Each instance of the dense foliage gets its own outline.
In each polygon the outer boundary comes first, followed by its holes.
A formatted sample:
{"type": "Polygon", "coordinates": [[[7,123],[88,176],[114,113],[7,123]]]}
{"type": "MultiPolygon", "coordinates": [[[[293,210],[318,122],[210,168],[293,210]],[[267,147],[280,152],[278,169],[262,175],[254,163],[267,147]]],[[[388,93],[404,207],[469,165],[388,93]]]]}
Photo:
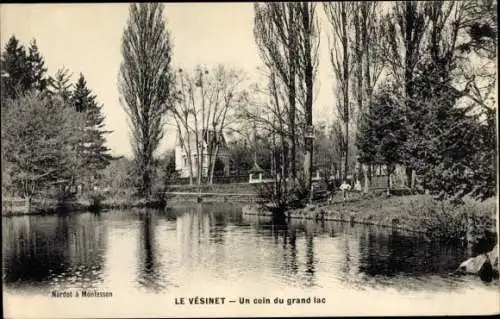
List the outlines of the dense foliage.
{"type": "Polygon", "coordinates": [[[83,121],[82,117],[58,99],[44,96],[35,92],[30,92],[16,99],[8,99],[2,106],[2,162],[10,165],[9,173],[12,187],[11,192],[24,196],[32,196],[41,191],[45,190],[53,185],[66,184],[77,172],[81,159],[75,152],[74,145],[78,143],[82,133],[79,129],[83,121]]]}
{"type": "Polygon", "coordinates": [[[35,39],[31,43],[27,51],[13,35],[9,40],[1,56],[2,151],[2,178],[2,185],[9,190],[11,195],[32,196],[40,192],[56,189],[63,194],[78,183],[89,186],[93,179],[98,177],[98,172],[107,166],[111,157],[105,143],[104,117],[101,112],[102,107],[97,104],[95,95],[87,88],[85,78],[81,75],[74,89],[67,69],[59,69],[54,77],[47,76],[43,57],[39,52],[35,39]],[[91,178],[83,179],[84,175],[91,178]]]}
{"type": "MultiPolygon", "coordinates": [[[[390,12],[383,16],[382,23],[386,33],[381,45],[384,54],[381,58],[388,71],[388,75],[374,93],[380,97],[381,92],[391,99],[395,109],[400,114],[398,124],[381,125],[392,117],[381,110],[380,98],[373,98],[359,124],[357,143],[362,163],[377,163],[391,166],[396,159],[416,175],[421,186],[441,199],[447,198],[460,199],[469,194],[477,199],[485,199],[494,195],[496,191],[496,130],[495,126],[496,98],[491,94],[496,82],[494,63],[496,56],[491,44],[496,44],[496,15],[495,4],[490,1],[450,2],[435,1],[423,2],[408,2],[394,4],[390,12]],[[389,154],[376,147],[385,139],[390,142],[385,149],[389,154]],[[475,68],[476,63],[483,67],[475,68]],[[387,91],[388,83],[392,89],[387,91]],[[388,159],[383,155],[391,155],[388,159]]],[[[409,179],[408,185],[414,187],[413,178],[409,179]]]]}

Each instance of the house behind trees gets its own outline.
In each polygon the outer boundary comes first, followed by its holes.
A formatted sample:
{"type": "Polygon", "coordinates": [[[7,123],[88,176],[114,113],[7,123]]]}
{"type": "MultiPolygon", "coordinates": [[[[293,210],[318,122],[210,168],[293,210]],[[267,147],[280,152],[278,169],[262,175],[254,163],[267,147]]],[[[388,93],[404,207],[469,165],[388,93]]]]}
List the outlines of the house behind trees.
{"type": "Polygon", "coordinates": [[[183,134],[182,138],[177,133],[175,149],[175,169],[181,178],[186,178],[190,176],[189,155],[191,155],[193,173],[192,171],[193,177],[198,175],[199,170],[198,163],[198,156],[203,156],[202,165],[202,177],[209,177],[209,163],[210,165],[209,155],[212,154],[209,149],[211,144],[213,148],[218,147],[217,154],[214,165],[214,174],[220,176],[229,176],[230,168],[230,155],[227,142],[222,132],[216,132],[204,129],[199,131],[198,140],[196,137],[195,132],[191,132],[191,134],[183,134]],[[197,147],[197,140],[200,145],[200,148],[197,147]]]}

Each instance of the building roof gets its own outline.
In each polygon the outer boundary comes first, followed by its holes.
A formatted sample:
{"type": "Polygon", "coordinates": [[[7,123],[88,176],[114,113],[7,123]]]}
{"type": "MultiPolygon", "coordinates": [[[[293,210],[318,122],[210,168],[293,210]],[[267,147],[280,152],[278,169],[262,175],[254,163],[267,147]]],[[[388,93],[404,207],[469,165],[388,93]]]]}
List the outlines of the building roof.
{"type": "Polygon", "coordinates": [[[253,166],[249,171],[249,173],[261,173],[266,172],[256,163],[255,162],[253,166]]]}

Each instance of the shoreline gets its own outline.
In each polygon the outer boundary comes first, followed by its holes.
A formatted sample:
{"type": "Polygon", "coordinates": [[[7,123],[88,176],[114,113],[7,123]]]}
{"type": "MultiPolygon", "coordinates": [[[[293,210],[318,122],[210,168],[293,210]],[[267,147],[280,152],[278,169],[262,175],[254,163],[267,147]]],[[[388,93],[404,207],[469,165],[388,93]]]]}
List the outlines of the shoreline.
{"type": "MultiPolygon", "coordinates": [[[[473,243],[481,240],[492,234],[498,239],[498,232],[496,225],[496,206],[494,198],[484,202],[469,202],[459,205],[454,205],[448,202],[439,202],[426,195],[410,195],[385,198],[380,196],[364,198],[343,202],[313,204],[303,208],[290,209],[284,212],[282,217],[286,219],[298,219],[313,220],[317,222],[330,221],[379,226],[423,235],[429,239],[462,241],[468,243],[473,243]]],[[[276,217],[270,209],[257,204],[247,204],[242,207],[243,214],[269,218],[276,217]]]]}
{"type": "Polygon", "coordinates": [[[161,209],[164,205],[158,200],[126,200],[115,201],[115,200],[104,201],[96,205],[87,200],[77,199],[76,200],[64,203],[54,204],[41,208],[34,207],[28,211],[27,209],[9,210],[4,210],[2,206],[2,217],[28,216],[31,215],[48,215],[66,213],[69,211],[77,213],[82,212],[94,211],[94,212],[107,209],[118,209],[141,208],[156,208],[161,209]]]}
{"type": "MultiPolygon", "coordinates": [[[[291,209],[284,212],[284,217],[288,219],[303,219],[319,221],[335,221],[356,224],[372,225],[402,230],[417,233],[425,233],[426,229],[421,225],[432,221],[433,216],[426,216],[422,213],[422,208],[411,201],[419,201],[421,205],[430,199],[425,196],[419,195],[384,198],[379,196],[368,198],[360,198],[344,202],[340,201],[332,203],[320,203],[301,208],[291,209]]],[[[37,208],[35,204],[31,211],[5,209],[8,205],[3,200],[2,211],[2,217],[29,215],[45,215],[63,213],[70,211],[74,212],[97,211],[111,209],[147,208],[162,209],[171,204],[222,203],[237,203],[241,205],[243,214],[264,217],[273,217],[273,213],[255,200],[250,200],[231,198],[224,196],[205,196],[202,201],[198,196],[187,196],[177,195],[163,199],[153,199],[149,200],[141,199],[110,198],[95,202],[87,198],[78,198],[74,200],[58,204],[54,202],[42,208],[37,208]]],[[[496,218],[494,214],[486,214],[482,212],[480,218],[491,218],[493,229],[496,224],[496,218]]],[[[472,215],[477,214],[472,211],[472,215]]]]}
{"type": "Polygon", "coordinates": [[[168,198],[164,201],[160,200],[153,200],[135,199],[137,200],[116,199],[104,200],[97,205],[92,204],[88,199],[77,199],[73,201],[60,204],[53,203],[43,208],[33,208],[29,211],[23,208],[14,210],[4,209],[4,204],[2,207],[2,217],[28,216],[37,215],[41,216],[46,215],[63,214],[69,211],[76,213],[98,211],[113,209],[151,208],[152,209],[162,209],[171,204],[198,204],[205,203],[209,204],[218,203],[237,203],[241,205],[250,204],[256,201],[248,200],[235,199],[222,196],[218,197],[214,196],[204,197],[202,201],[199,201],[196,196],[177,196],[168,198]]]}
{"type": "MultiPolygon", "coordinates": [[[[373,221],[369,218],[368,220],[358,219],[354,213],[349,212],[345,213],[330,211],[320,208],[320,211],[314,211],[319,207],[307,207],[302,209],[294,209],[285,212],[285,218],[292,219],[313,220],[319,222],[326,221],[330,221],[364,225],[371,225],[375,226],[395,229],[415,233],[423,233],[425,231],[397,225],[392,223],[390,224],[379,221],[373,221]]],[[[270,211],[262,209],[256,205],[245,205],[242,209],[244,215],[272,218],[274,214],[270,211]]]]}

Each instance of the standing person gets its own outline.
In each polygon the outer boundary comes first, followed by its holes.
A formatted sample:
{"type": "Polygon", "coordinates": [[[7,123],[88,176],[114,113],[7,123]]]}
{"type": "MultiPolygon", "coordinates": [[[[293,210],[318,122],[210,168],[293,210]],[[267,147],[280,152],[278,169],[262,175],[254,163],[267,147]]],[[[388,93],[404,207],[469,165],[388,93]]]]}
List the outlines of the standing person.
{"type": "Polygon", "coordinates": [[[359,192],[363,191],[362,190],[361,184],[359,180],[356,180],[354,187],[354,191],[359,192]]]}
{"type": "Polygon", "coordinates": [[[348,200],[348,192],[350,191],[351,187],[350,183],[349,185],[344,179],[340,187],[340,189],[343,193],[343,197],[344,201],[347,200],[348,200]]]}

